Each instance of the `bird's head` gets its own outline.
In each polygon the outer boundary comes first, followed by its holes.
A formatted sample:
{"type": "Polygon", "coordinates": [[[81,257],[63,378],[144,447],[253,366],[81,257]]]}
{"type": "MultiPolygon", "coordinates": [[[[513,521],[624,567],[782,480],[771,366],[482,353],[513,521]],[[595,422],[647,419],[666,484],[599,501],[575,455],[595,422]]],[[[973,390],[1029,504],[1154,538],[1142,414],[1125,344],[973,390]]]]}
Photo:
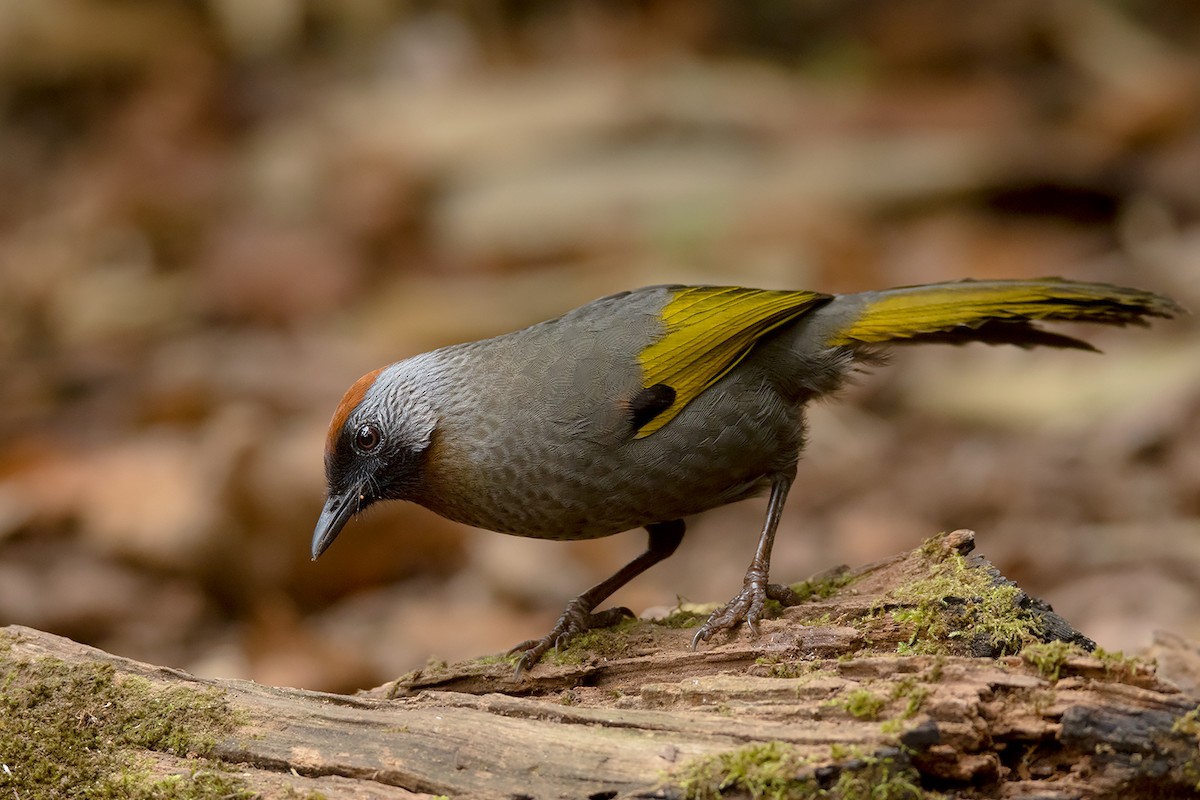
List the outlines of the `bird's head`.
{"type": "Polygon", "coordinates": [[[433,411],[408,376],[414,373],[401,363],[367,373],[350,387],[335,410],[326,439],[325,468],[328,485],[328,497],[318,520],[312,540],[312,559],[316,559],[328,548],[352,516],[380,500],[407,498],[419,481],[424,457],[431,444],[436,421],[433,411]]]}

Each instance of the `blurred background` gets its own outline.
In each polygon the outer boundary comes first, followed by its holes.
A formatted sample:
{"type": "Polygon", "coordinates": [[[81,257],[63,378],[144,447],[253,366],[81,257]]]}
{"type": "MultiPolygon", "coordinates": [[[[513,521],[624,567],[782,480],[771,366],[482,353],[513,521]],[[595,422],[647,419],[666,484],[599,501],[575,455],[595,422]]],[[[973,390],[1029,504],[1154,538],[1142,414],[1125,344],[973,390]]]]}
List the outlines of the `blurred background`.
{"type": "MultiPolygon", "coordinates": [[[[0,14],[0,622],[36,626],[131,657],[205,674],[334,691],[373,686],[428,660],[493,653],[546,631],[569,599],[643,549],[640,531],[586,543],[540,542],[462,528],[407,503],[378,507],[351,525],[319,563],[309,562],[310,535],[323,499],[322,436],[335,403],[360,373],[416,352],[533,323],[615,290],[671,280],[841,291],[951,279],[1058,275],[1152,288],[1200,310],[1200,6],[1191,0],[912,0],[508,2],[5,0],[0,14]]],[[[913,349],[812,413],[812,436],[775,550],[774,577],[791,582],[838,564],[876,561],[957,526],[979,531],[979,551],[1109,649],[1138,650],[1158,628],[1200,639],[1200,341],[1194,316],[1145,329],[1085,331],[1106,355],[977,347],[913,349]]],[[[680,552],[613,598],[635,609],[729,598],[752,554],[765,504],[752,500],[695,519],[680,552]]]]}

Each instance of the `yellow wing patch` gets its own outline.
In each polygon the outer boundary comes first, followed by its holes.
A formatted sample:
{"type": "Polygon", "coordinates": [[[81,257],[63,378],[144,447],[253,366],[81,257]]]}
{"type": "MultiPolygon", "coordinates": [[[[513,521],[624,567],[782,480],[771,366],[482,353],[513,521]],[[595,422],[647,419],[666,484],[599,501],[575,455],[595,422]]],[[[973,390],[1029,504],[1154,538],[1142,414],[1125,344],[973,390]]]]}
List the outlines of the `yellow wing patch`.
{"type": "Polygon", "coordinates": [[[830,295],[804,291],[774,291],[733,287],[687,287],[679,290],[661,312],[666,331],[662,337],[644,349],[639,356],[643,377],[643,389],[664,383],[676,392],[672,405],[640,427],[635,438],[647,437],[671,421],[683,408],[737,365],[763,336],[800,316],[827,299],[830,295]]]}

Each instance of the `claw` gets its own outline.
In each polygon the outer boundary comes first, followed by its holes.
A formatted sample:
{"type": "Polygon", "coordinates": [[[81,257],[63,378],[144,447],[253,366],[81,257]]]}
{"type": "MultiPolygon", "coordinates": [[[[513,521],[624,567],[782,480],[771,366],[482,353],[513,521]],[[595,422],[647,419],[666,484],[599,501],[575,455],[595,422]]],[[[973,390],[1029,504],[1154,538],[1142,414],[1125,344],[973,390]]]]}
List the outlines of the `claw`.
{"type": "Polygon", "coordinates": [[[691,642],[691,648],[694,652],[702,642],[706,642],[718,632],[732,630],[744,623],[755,638],[760,635],[759,623],[766,599],[776,600],[786,605],[794,605],[797,600],[796,594],[786,587],[776,584],[765,585],[760,581],[750,579],[746,582],[742,591],[728,602],[725,606],[713,613],[705,623],[696,633],[691,642]]]}
{"type": "Polygon", "coordinates": [[[522,653],[516,664],[515,678],[520,678],[523,673],[537,664],[546,653],[552,649],[556,653],[574,637],[589,630],[614,626],[623,618],[636,616],[626,607],[616,607],[592,614],[578,598],[568,605],[552,630],[543,638],[527,640],[508,650],[507,655],[522,653]]]}
{"type": "Polygon", "coordinates": [[[635,616],[628,608],[618,607],[595,613],[593,609],[631,579],[672,554],[684,536],[684,524],[680,519],[646,525],[649,539],[646,551],[605,580],[589,589],[569,603],[553,629],[544,638],[523,642],[510,650],[509,655],[522,652],[516,668],[516,678],[536,664],[552,645],[557,652],[560,645],[564,645],[574,636],[587,630],[612,626],[625,617],[635,616]]]}
{"type": "Polygon", "coordinates": [[[540,657],[540,653],[535,657],[531,658],[533,651],[526,651],[517,661],[514,672],[514,678],[519,680],[522,676],[524,672],[528,671],[537,661],[540,657]]]}

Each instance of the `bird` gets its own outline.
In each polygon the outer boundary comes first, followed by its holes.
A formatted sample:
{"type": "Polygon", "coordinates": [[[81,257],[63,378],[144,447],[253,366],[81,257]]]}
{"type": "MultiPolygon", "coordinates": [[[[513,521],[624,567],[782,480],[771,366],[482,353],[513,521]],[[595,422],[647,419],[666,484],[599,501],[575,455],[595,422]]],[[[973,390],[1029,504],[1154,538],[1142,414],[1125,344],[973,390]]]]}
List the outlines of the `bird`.
{"type": "Polygon", "coordinates": [[[371,371],[352,384],[335,409],[325,441],[324,462],[328,492],[310,548],[314,561],[328,548],[352,517],[380,501],[409,500],[457,522],[497,532],[553,540],[582,540],[645,528],[647,549],[615,573],[571,600],[550,632],[512,648],[519,674],[583,631],[613,625],[633,613],[620,607],[597,611],[597,606],[632,579],[674,553],[685,533],[685,518],[766,492],[769,499],[759,539],[739,592],[698,627],[691,648],[744,624],[755,635],[767,600],[791,601],[789,588],[769,581],[771,547],[806,438],[805,405],[836,393],[853,374],[880,362],[888,345],[979,342],[1095,351],[1091,343],[1037,323],[1086,322],[1121,326],[1180,315],[1182,307],[1157,293],[1105,284],[1046,278],[1033,280],[964,280],[844,294],[722,286],[660,285],[612,294],[544,322],[496,337],[442,347],[371,371]]]}

